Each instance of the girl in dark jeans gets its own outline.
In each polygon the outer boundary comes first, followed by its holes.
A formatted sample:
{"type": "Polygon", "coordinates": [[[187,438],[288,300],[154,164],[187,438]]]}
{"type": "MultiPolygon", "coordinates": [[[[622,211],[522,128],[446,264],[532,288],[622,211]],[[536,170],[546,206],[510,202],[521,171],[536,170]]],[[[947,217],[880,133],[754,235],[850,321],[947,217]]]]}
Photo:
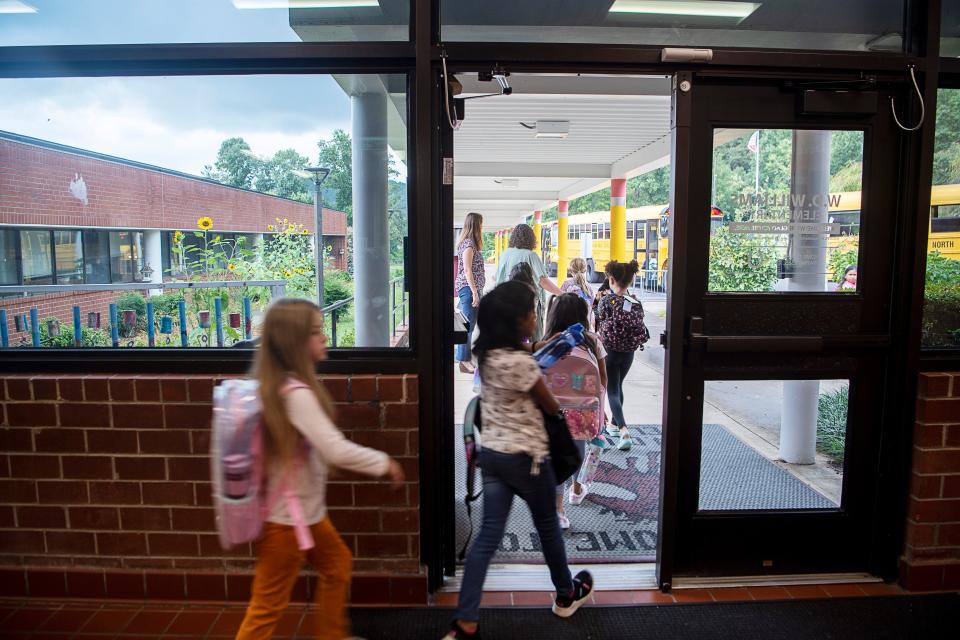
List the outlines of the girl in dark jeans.
{"type": "Polygon", "coordinates": [[[514,497],[519,496],[529,508],[557,594],[552,611],[561,618],[571,616],[592,593],[593,581],[589,572],[582,571],[572,578],[567,562],[564,543],[555,508],[556,480],[548,457],[549,443],[543,420],[543,411],[553,415],[559,412],[559,404],[546,385],[537,363],[522,342],[537,329],[536,294],[530,286],[520,281],[508,281],[498,286],[481,300],[478,312],[479,331],[473,351],[478,359],[483,391],[481,448],[478,459],[483,479],[483,518],[480,531],[467,556],[456,616],[445,639],[479,638],[478,624],[483,585],[490,562],[501,541],[514,497]]]}
{"type": "Polygon", "coordinates": [[[644,315],[641,303],[629,295],[628,289],[639,269],[638,264],[635,260],[628,263],[613,261],[608,263],[605,270],[611,291],[599,300],[596,311],[596,321],[601,340],[607,351],[606,368],[608,381],[607,394],[611,408],[613,429],[608,428],[609,435],[619,435],[620,441],[617,447],[621,450],[630,450],[633,441],[623,414],[623,382],[632,365],[635,351],[649,339],[649,333],[643,321],[644,315]]]}
{"type": "Polygon", "coordinates": [[[459,300],[459,309],[468,323],[467,338],[466,343],[457,346],[457,359],[461,372],[472,374],[474,371],[470,356],[469,347],[475,323],[476,313],[485,284],[485,274],[482,253],[483,244],[482,237],[482,216],[478,213],[472,212],[467,214],[457,243],[458,268],[454,288],[459,300]]]}

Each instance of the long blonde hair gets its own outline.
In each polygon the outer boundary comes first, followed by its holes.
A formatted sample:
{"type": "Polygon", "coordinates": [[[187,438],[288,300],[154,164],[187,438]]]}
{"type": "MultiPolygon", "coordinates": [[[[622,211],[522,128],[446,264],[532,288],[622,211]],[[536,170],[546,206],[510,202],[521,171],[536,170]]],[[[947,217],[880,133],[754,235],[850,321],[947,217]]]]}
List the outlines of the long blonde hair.
{"type": "Polygon", "coordinates": [[[254,365],[254,376],[259,382],[265,438],[265,452],[268,460],[288,460],[294,455],[299,439],[299,434],[289,419],[282,389],[291,378],[304,383],[313,391],[323,409],[331,419],[335,419],[335,407],[330,396],[317,379],[314,361],[307,346],[310,339],[316,314],[321,311],[317,305],[306,300],[290,298],[281,298],[274,301],[267,310],[261,334],[261,342],[254,365]]]}
{"type": "Polygon", "coordinates": [[[577,257],[571,260],[569,266],[569,271],[575,283],[584,293],[588,298],[592,298],[593,294],[586,278],[587,265],[583,258],[577,257]]]}
{"type": "Polygon", "coordinates": [[[457,241],[458,246],[463,240],[468,238],[472,240],[475,251],[481,251],[483,247],[482,228],[483,218],[481,214],[474,212],[470,212],[465,216],[464,224],[457,241]]]}

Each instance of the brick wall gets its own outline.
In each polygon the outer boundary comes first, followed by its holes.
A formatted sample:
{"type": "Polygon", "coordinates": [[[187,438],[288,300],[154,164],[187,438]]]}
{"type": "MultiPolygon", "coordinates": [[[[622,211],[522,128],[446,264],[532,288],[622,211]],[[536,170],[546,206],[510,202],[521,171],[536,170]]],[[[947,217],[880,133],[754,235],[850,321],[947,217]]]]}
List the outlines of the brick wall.
{"type": "MultiPolygon", "coordinates": [[[[254,555],[249,547],[227,553],[220,548],[215,531],[210,496],[208,447],[212,389],[217,379],[209,376],[10,376],[4,381],[0,435],[0,596],[27,595],[34,597],[188,598],[192,600],[247,600],[254,555]]],[[[331,517],[355,556],[353,603],[426,603],[426,579],[419,563],[418,391],[416,376],[332,376],[323,379],[338,403],[338,423],[352,440],[387,451],[403,464],[409,482],[396,494],[383,482],[341,472],[329,483],[328,496],[331,517]]],[[[310,599],[310,580],[302,578],[293,597],[298,600],[310,599]]]]}
{"type": "MultiPolygon", "coordinates": [[[[267,225],[280,218],[303,224],[314,232],[314,206],[158,170],[27,143],[0,138],[0,224],[57,226],[114,227],[130,229],[195,229],[198,217],[207,215],[213,218],[215,229],[221,231],[267,232],[267,225]],[[88,201],[86,205],[70,193],[70,182],[81,176],[87,188],[88,201]]],[[[346,235],[346,217],[343,212],[324,209],[324,233],[328,235],[346,235]]]]}
{"type": "Polygon", "coordinates": [[[900,579],[906,588],[917,590],[942,589],[960,589],[960,372],[920,374],[912,462],[912,471],[904,553],[901,559],[900,579]]]}

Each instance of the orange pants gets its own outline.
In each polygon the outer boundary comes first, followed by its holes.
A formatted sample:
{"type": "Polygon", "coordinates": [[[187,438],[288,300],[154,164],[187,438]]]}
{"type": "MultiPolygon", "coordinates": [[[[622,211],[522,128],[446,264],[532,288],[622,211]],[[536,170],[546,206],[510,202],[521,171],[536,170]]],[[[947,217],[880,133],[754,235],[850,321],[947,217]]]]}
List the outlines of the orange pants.
{"type": "Polygon", "coordinates": [[[252,597],[235,640],[255,640],[271,638],[277,624],[289,603],[291,593],[306,557],[319,574],[316,588],[315,637],[322,640],[341,640],[350,636],[346,605],[351,576],[352,555],[329,519],[325,519],[309,527],[314,541],[314,547],[306,551],[299,550],[294,527],[267,522],[256,546],[257,562],[252,588],[252,597]]]}

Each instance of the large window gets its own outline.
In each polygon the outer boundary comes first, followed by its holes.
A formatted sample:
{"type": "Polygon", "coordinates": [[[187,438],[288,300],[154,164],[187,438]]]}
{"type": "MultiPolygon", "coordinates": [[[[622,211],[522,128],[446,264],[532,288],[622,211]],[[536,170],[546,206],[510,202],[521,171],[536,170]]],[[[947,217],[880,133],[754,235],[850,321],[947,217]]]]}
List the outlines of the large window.
{"type": "Polygon", "coordinates": [[[136,325],[123,329],[124,345],[147,346],[146,305],[154,301],[158,332],[164,326],[173,337],[156,342],[180,347],[180,323],[186,324],[189,346],[228,345],[256,337],[267,305],[277,295],[322,300],[328,332],[336,347],[390,347],[407,345],[410,314],[404,275],[407,228],[407,75],[346,75],[280,76],[65,78],[0,80],[4,98],[0,151],[5,181],[0,206],[0,228],[16,229],[2,238],[6,284],[76,286],[70,301],[33,290],[31,299],[43,319],[59,314],[60,325],[72,327],[72,305],[79,306],[83,318],[96,311],[108,319],[110,298],[136,315],[136,325]],[[322,207],[323,291],[318,291],[316,182],[322,207]],[[27,212],[5,204],[16,200],[32,203],[27,212]],[[222,336],[216,330],[216,300],[220,301],[222,336]],[[181,321],[178,301],[182,297],[187,308],[181,321]]]}
{"type": "Polygon", "coordinates": [[[19,279],[17,255],[17,231],[10,229],[0,229],[0,285],[14,285],[19,283],[19,279]]]}
{"type": "Polygon", "coordinates": [[[554,0],[527,0],[523,2],[504,0],[441,0],[442,41],[468,41],[631,44],[666,46],[737,47],[856,51],[898,52],[902,50],[904,0],[805,0],[766,0],[759,2],[700,0],[581,0],[574,2],[558,2],[554,0]]]}
{"type": "Polygon", "coordinates": [[[931,219],[929,232],[925,290],[924,314],[922,330],[922,344],[927,347],[945,348],[960,347],[960,89],[941,89],[938,93],[931,201],[931,219]]]}
{"type": "Polygon", "coordinates": [[[4,0],[0,20],[0,43],[10,46],[32,45],[139,44],[164,43],[255,42],[389,41],[408,40],[409,34],[410,0],[165,0],[158,2],[139,0],[4,0]]]}

